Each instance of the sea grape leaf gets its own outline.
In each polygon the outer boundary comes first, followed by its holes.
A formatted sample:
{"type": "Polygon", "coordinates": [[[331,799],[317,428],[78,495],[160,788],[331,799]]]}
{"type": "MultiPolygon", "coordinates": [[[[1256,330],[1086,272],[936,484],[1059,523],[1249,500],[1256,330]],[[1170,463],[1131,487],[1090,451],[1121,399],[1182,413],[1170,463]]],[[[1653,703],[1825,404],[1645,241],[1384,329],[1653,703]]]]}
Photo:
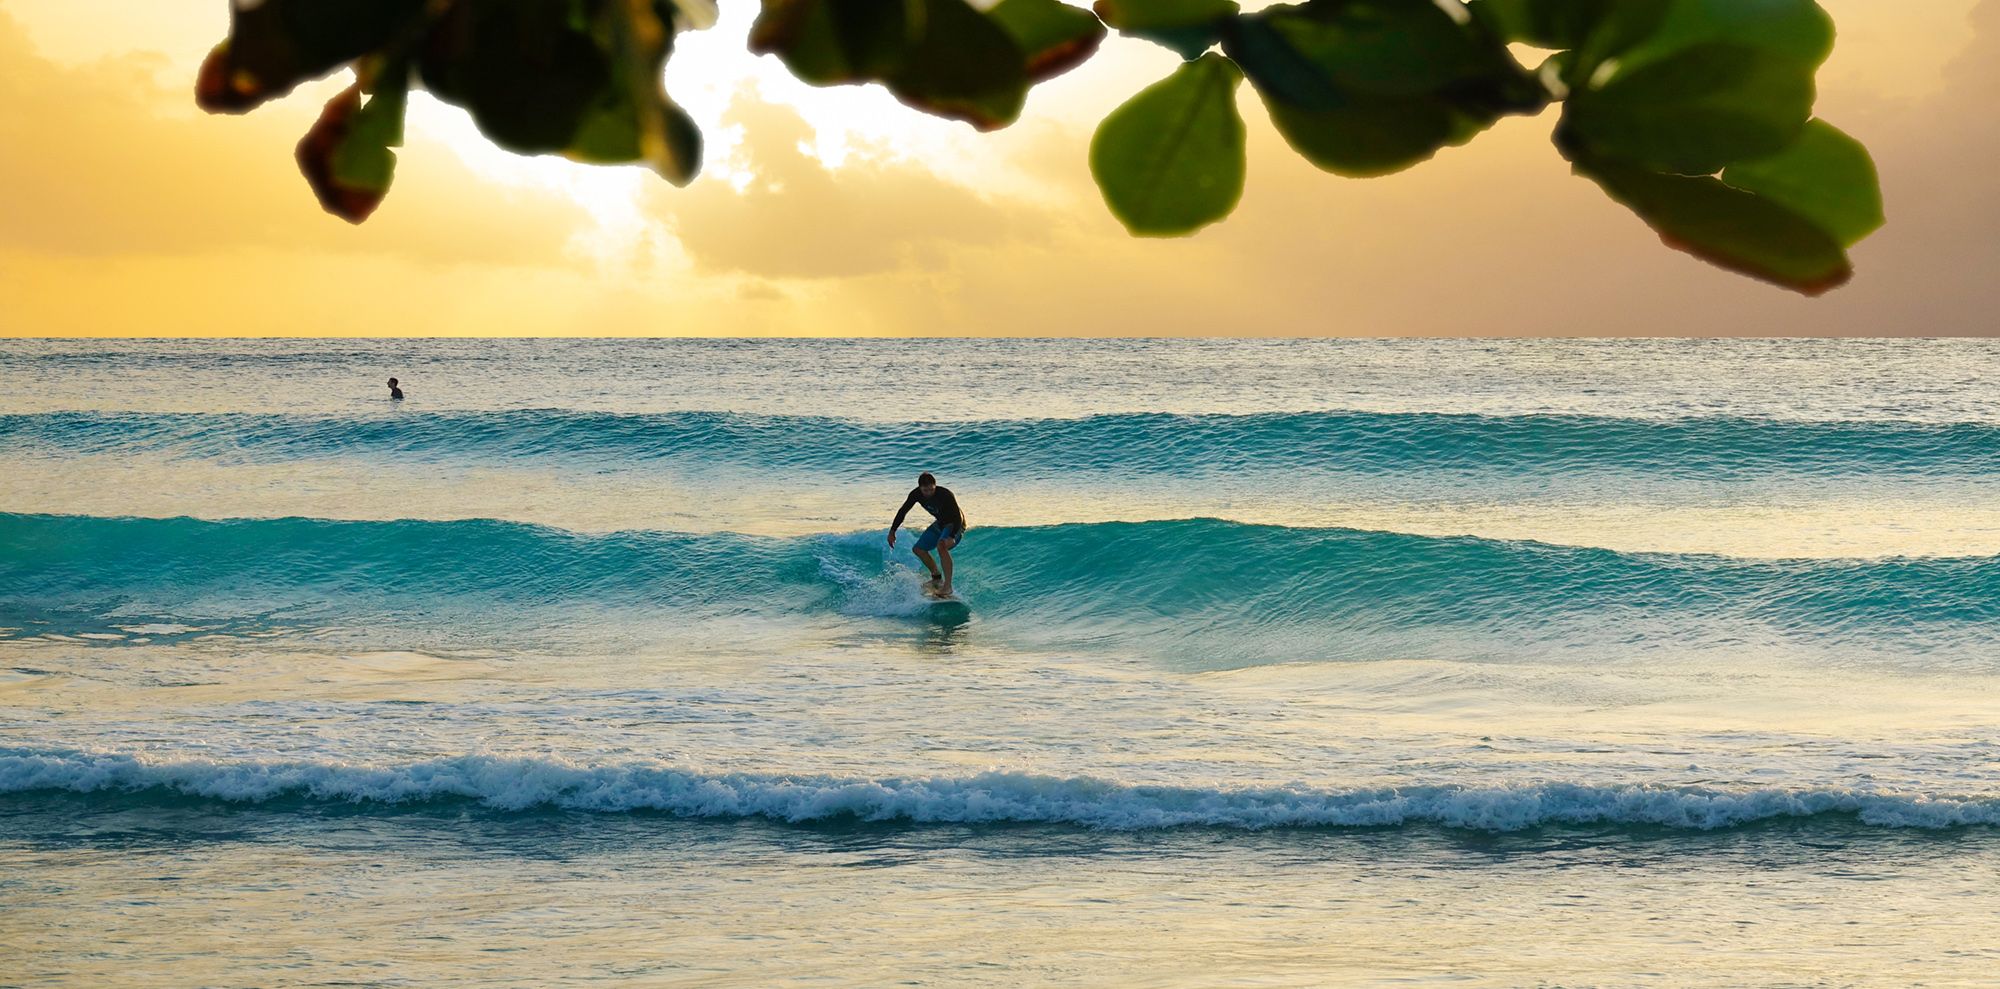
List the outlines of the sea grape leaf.
{"type": "Polygon", "coordinates": [[[750,35],[750,49],[756,53],[777,55],[800,80],[821,86],[882,80],[896,71],[921,34],[925,12],[924,0],[765,0],[750,35]]]}
{"type": "Polygon", "coordinates": [[[890,90],[901,102],[934,115],[964,121],[983,131],[1006,126],[1018,118],[1032,83],[1028,73],[1028,55],[1001,24],[962,0],[925,0],[921,35],[887,82],[890,90]]]}
{"type": "Polygon", "coordinates": [[[1816,95],[1813,69],[1804,62],[1756,48],[1704,43],[1631,71],[1619,71],[1607,85],[1571,93],[1563,125],[1566,140],[1586,142],[1597,153],[1626,158],[1659,171],[1688,175],[1712,175],[1733,162],[1777,153],[1797,141],[1811,115],[1816,95]]]}
{"type": "Polygon", "coordinates": [[[1219,54],[1209,53],[1182,65],[1168,78],[1145,89],[1106,118],[1095,133],[1090,149],[1091,171],[1111,211],[1132,233],[1144,236],[1175,236],[1190,233],[1229,214],[1242,196],[1246,173],[1245,126],[1235,104],[1235,92],[1243,77],[1236,64],[1219,54]]]}
{"type": "Polygon", "coordinates": [[[1779,204],[1805,217],[1846,247],[1851,247],[1885,225],[1885,213],[1877,169],[1865,146],[1825,121],[1813,120],[1795,144],[1773,156],[1734,164],[1721,173],[1723,183],[1779,204]]]}
{"type": "Polygon", "coordinates": [[[557,153],[569,147],[587,114],[599,103],[612,98],[606,92],[613,84],[613,66],[567,0],[483,0],[454,3],[433,27],[419,61],[423,85],[440,98],[468,109],[483,133],[502,146],[526,153],[557,153]]]}
{"type": "Polygon", "coordinates": [[[816,85],[882,82],[902,103],[932,114],[968,122],[982,131],[1002,127],[1017,119],[1031,84],[1030,55],[1000,19],[981,12],[963,0],[767,0],[750,39],[753,52],[776,55],[803,80],[816,85]]]}
{"type": "Polygon", "coordinates": [[[1482,35],[1473,25],[1458,23],[1432,0],[1316,0],[1303,5],[1279,4],[1239,18],[1224,47],[1261,89],[1302,108],[1323,109],[1340,102],[1334,90],[1401,97],[1434,94],[1449,87],[1496,81],[1522,73],[1494,39],[1482,35]]]}
{"type": "Polygon", "coordinates": [[[396,159],[393,149],[402,145],[410,67],[402,60],[388,60],[364,68],[362,79],[333,97],[295,151],[303,175],[326,211],[356,224],[365,221],[381,203],[393,181],[396,159]]]}
{"type": "Polygon", "coordinates": [[[572,159],[589,163],[643,162],[675,185],[687,185],[699,171],[702,144],[699,130],[690,117],[664,93],[661,80],[664,64],[673,47],[673,14],[648,0],[612,0],[595,21],[593,35],[611,56],[608,62],[613,78],[586,112],[563,153],[572,159]]]}
{"type": "Polygon", "coordinates": [[[1581,47],[1600,24],[1608,10],[1617,0],[1469,0],[1468,9],[1504,40],[1553,50],[1569,50],[1581,47]]]}
{"type": "Polygon", "coordinates": [[[1754,48],[1816,69],[1832,52],[1835,34],[1832,19],[1812,0],[1626,0],[1614,6],[1614,16],[1625,31],[1607,39],[1613,46],[1606,52],[1628,71],[1700,46],[1719,44],[1754,48]]]}
{"type": "Polygon", "coordinates": [[[196,103],[209,112],[241,113],[292,91],[299,83],[323,75],[366,54],[390,47],[396,40],[422,26],[428,0],[236,0],[232,2],[230,36],[209,53],[197,76],[196,103]]]}
{"type": "Polygon", "coordinates": [[[643,162],[674,183],[685,184],[698,172],[701,144],[697,127],[662,91],[661,73],[672,48],[674,8],[646,0],[481,0],[455,3],[434,25],[418,60],[423,81],[435,96],[468,109],[484,134],[505,148],[526,153],[555,153],[583,162],[603,164],[643,162]]]}
{"type": "Polygon", "coordinates": [[[1460,23],[1429,0],[1357,0],[1276,6],[1236,19],[1223,48],[1241,67],[1264,100],[1280,132],[1296,151],[1326,171],[1357,177],[1384,175],[1425,161],[1446,145],[1464,143],[1505,113],[1540,109],[1548,96],[1482,25],[1460,23]]]}
{"type": "Polygon", "coordinates": [[[1039,82],[1060,74],[1088,59],[1098,48],[1107,33],[1104,24],[1090,12],[1055,0],[1004,0],[987,12],[989,16],[1006,30],[1027,57],[1026,70],[1030,80],[1039,82]]]}
{"type": "Polygon", "coordinates": [[[1365,178],[1392,174],[1428,160],[1444,147],[1464,144],[1484,130],[1490,121],[1467,116],[1438,100],[1378,98],[1354,98],[1346,106],[1323,110],[1300,109],[1267,96],[1264,101],[1276,128],[1295,151],[1321,169],[1344,177],[1365,178]]]}
{"type": "Polygon", "coordinates": [[[1583,156],[1575,159],[1576,172],[1597,182],[1612,198],[1627,206],[1654,227],[1665,243],[1722,267],[1779,284],[1808,295],[1818,295],[1848,282],[1853,270],[1841,243],[1814,221],[1775,198],[1731,186],[1712,176],[1686,176],[1656,173],[1628,162],[1583,156]]]}
{"type": "Polygon", "coordinates": [[[1221,41],[1224,29],[1241,8],[1234,0],[1097,0],[1093,9],[1102,22],[1127,35],[1148,40],[1174,50],[1191,61],[1221,41]]]}

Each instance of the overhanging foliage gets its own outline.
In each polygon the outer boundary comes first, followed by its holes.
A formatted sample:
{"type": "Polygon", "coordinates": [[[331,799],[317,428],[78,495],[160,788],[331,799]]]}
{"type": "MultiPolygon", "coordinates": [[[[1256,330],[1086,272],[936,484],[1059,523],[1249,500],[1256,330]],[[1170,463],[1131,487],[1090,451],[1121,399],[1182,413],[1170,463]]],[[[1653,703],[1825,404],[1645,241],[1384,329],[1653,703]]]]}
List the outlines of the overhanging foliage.
{"type": "MultiPolygon", "coordinates": [[[[763,0],[749,43],[813,85],[879,84],[915,109],[994,130],[1018,119],[1031,87],[1088,59],[1111,30],[1173,48],[1185,63],[1117,109],[1099,126],[1088,164],[1111,212],[1137,236],[1183,236],[1229,215],[1242,195],[1246,130],[1236,96],[1246,79],[1290,147],[1324,171],[1355,178],[1399,172],[1478,135],[1502,117],[1562,108],[1556,144],[1571,166],[1652,225],[1669,244],[1731,269],[1815,295],[1850,279],[1847,250],[1884,223],[1878,176],[1865,148],[1813,114],[1816,73],[1833,48],[1834,25],[1814,0],[1310,0],[1244,13],[1233,0],[1099,0],[1092,11],[1054,0],[763,0]],[[1515,56],[1524,47],[1546,55],[1532,68],[1515,56]]],[[[407,94],[413,84],[470,113],[488,139],[518,153],[554,153],[587,163],[642,163],[682,186],[699,171],[701,133],[662,88],[663,67],[678,34],[713,24],[712,0],[234,0],[231,33],[202,66],[196,97],[211,112],[244,112],[345,66],[355,75],[297,147],[300,167],[326,210],[360,223],[379,205],[392,183],[407,94]]]]}

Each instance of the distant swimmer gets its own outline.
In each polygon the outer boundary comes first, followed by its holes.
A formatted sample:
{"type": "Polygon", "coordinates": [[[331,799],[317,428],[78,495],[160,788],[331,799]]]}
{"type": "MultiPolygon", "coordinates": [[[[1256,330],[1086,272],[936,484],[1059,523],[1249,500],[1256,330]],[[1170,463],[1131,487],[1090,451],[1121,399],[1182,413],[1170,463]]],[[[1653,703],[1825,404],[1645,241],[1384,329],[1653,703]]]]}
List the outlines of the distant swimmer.
{"type": "Polygon", "coordinates": [[[910,492],[891,525],[887,539],[891,548],[896,545],[897,533],[913,505],[920,505],[936,520],[921,534],[912,551],[925,565],[931,576],[930,592],[943,598],[953,595],[953,560],[950,552],[962,539],[967,528],[964,515],[952,492],[938,485],[932,473],[926,472],[919,475],[917,487],[910,492]],[[942,572],[930,553],[935,548],[942,562],[942,572]]]}
{"type": "Polygon", "coordinates": [[[392,377],[387,381],[390,392],[390,399],[393,401],[399,401],[404,399],[404,394],[400,388],[398,379],[392,377]]]}

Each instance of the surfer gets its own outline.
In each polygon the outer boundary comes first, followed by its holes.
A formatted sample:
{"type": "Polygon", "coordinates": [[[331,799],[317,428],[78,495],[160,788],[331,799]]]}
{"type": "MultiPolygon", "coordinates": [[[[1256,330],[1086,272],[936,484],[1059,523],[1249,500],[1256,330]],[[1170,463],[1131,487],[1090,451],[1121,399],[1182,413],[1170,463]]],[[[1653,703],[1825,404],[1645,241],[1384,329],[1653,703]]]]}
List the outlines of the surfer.
{"type": "Polygon", "coordinates": [[[892,523],[887,537],[890,547],[896,546],[897,532],[913,506],[920,505],[936,520],[921,534],[912,551],[924,564],[930,575],[934,592],[939,596],[952,596],[953,561],[950,551],[961,541],[966,530],[965,518],[952,492],[947,488],[939,486],[931,473],[925,472],[919,475],[917,487],[911,490],[892,523]],[[942,564],[942,571],[929,552],[936,549],[942,564]]]}
{"type": "Polygon", "coordinates": [[[404,394],[400,388],[398,379],[391,377],[387,382],[390,392],[390,399],[393,401],[400,401],[404,399],[404,394]]]}

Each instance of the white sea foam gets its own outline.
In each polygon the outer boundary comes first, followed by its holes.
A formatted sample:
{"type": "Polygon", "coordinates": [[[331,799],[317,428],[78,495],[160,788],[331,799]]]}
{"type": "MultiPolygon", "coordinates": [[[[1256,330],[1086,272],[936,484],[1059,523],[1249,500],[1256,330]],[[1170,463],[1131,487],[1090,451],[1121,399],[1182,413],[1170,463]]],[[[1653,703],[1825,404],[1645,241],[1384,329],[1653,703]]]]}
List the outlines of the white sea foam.
{"type": "Polygon", "coordinates": [[[1722,789],[1549,783],[1509,786],[1421,786],[1396,789],[1230,788],[1138,786],[1100,780],[992,772],[962,777],[837,778],[831,776],[694,772],[656,764],[585,765],[558,760],[471,755],[403,764],[369,765],[337,762],[168,759],[119,753],[17,751],[0,755],[0,792],[156,792],[245,803],[288,798],[369,805],[466,799],[503,812],[543,807],[600,812],[655,811],[688,818],[761,818],[792,823],[842,819],[920,823],[1043,823],[1115,830],[1203,827],[1246,829],[1431,825],[1486,831],[1515,831],[1545,825],[1640,825],[1708,831],[1782,818],[1843,817],[1876,827],[1929,829],[2000,825],[2000,796],[1945,796],[1850,789],[1722,789]]]}

